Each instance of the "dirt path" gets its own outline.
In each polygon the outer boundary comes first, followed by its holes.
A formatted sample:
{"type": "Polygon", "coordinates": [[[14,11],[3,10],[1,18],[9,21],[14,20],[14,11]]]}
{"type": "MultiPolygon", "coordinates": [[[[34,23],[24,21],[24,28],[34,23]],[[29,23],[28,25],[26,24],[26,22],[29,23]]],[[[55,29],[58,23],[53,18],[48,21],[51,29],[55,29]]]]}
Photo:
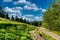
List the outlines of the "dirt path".
{"type": "Polygon", "coordinates": [[[42,27],[38,28],[39,31],[41,31],[46,34],[57,40],[60,40],[60,36],[58,36],[58,35],[54,33],[49,31],[42,27]]]}
{"type": "Polygon", "coordinates": [[[35,30],[31,31],[30,30],[31,38],[34,40],[45,40],[40,36],[38,35],[40,34],[36,34],[35,31],[35,30]]]}

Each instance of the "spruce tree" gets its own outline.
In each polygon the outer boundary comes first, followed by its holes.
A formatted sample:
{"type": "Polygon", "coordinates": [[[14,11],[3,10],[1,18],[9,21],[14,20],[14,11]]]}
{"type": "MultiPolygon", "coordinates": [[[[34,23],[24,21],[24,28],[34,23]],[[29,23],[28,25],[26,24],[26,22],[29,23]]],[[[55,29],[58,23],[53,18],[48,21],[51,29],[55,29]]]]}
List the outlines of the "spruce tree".
{"type": "Polygon", "coordinates": [[[19,21],[19,19],[17,15],[15,18],[15,21],[19,21]]]}
{"type": "Polygon", "coordinates": [[[7,12],[6,17],[6,19],[9,19],[9,16],[7,12]]]}
{"type": "Polygon", "coordinates": [[[0,17],[4,17],[3,18],[5,17],[5,13],[0,5],[0,17]]]}
{"type": "Polygon", "coordinates": [[[11,20],[15,21],[14,20],[14,17],[12,15],[11,20]]]}
{"type": "Polygon", "coordinates": [[[45,24],[45,26],[51,30],[60,30],[60,6],[57,4],[56,3],[52,4],[52,5],[44,14],[44,20],[43,24],[45,24]]]}

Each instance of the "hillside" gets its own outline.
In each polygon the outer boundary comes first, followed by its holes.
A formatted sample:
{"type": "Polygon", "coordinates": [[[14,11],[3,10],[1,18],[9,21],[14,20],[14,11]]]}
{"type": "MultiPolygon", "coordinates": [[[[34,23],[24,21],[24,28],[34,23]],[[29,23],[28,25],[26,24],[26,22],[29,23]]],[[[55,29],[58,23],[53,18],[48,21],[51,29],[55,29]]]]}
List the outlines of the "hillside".
{"type": "Polygon", "coordinates": [[[7,20],[9,19],[0,18],[0,40],[32,40],[30,37],[29,31],[33,30],[34,28],[35,30],[35,26],[26,24],[24,23],[13,21],[7,20]]]}

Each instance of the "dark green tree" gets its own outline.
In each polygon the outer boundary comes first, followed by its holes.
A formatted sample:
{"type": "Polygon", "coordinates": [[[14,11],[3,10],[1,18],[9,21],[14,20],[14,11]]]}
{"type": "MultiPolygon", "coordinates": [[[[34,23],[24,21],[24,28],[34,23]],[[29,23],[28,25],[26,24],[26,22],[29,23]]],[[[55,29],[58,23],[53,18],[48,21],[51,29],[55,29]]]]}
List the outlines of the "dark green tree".
{"type": "Polygon", "coordinates": [[[19,21],[20,20],[17,15],[15,18],[15,21],[19,21]]]}
{"type": "Polygon", "coordinates": [[[9,17],[8,12],[5,17],[7,18],[5,19],[9,19],[9,17]]]}
{"type": "Polygon", "coordinates": [[[14,20],[14,17],[12,15],[11,20],[15,21],[14,20]]]}
{"type": "Polygon", "coordinates": [[[4,17],[3,18],[5,17],[5,13],[0,5],[0,17],[4,17]]]}
{"type": "Polygon", "coordinates": [[[25,19],[23,21],[25,24],[27,20],[25,19]]]}
{"type": "Polygon", "coordinates": [[[23,18],[20,18],[20,22],[23,22],[23,18]]]}
{"type": "Polygon", "coordinates": [[[60,30],[60,6],[57,4],[56,3],[52,4],[52,5],[44,14],[44,20],[43,24],[45,24],[45,26],[51,30],[60,30]]]}

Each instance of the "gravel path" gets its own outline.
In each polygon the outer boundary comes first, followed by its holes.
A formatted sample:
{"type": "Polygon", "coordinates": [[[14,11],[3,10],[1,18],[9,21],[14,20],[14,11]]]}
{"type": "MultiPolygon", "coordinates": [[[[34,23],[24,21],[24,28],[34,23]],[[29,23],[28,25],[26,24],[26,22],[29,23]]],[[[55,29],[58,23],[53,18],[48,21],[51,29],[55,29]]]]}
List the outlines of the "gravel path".
{"type": "Polygon", "coordinates": [[[60,36],[54,33],[49,31],[42,27],[41,27],[37,29],[40,29],[38,30],[48,35],[57,40],[60,40],[60,36]]]}
{"type": "Polygon", "coordinates": [[[35,30],[31,31],[30,30],[31,38],[34,40],[43,40],[45,39],[40,36],[40,35],[35,33],[35,30]]]}

